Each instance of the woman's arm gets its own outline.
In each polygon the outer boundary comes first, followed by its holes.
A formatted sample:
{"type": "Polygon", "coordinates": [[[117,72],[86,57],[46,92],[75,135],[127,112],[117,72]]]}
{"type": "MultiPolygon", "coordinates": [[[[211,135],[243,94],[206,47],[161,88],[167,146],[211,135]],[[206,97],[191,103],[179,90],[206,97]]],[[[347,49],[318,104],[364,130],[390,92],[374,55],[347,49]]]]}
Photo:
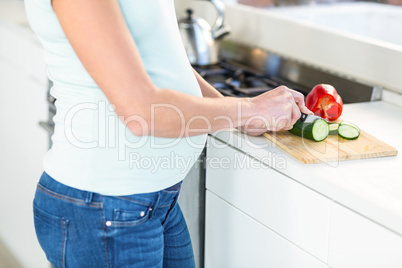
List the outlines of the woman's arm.
{"type": "Polygon", "coordinates": [[[197,135],[248,124],[265,125],[272,130],[277,130],[291,127],[300,116],[300,109],[305,109],[304,102],[302,95],[285,87],[281,87],[252,99],[222,98],[202,98],[167,89],[158,88],[152,82],[145,70],[135,43],[127,27],[117,0],[52,0],[53,8],[68,39],[85,68],[105,94],[111,103],[116,107],[115,112],[135,136],[150,135],[165,137],[173,137],[197,135]],[[252,118],[258,116],[257,120],[252,118]]]}
{"type": "Polygon", "coordinates": [[[205,97],[218,98],[224,97],[222,94],[206,81],[205,80],[205,79],[201,77],[197,71],[193,69],[194,74],[201,89],[202,93],[202,95],[205,97]]]}
{"type": "MultiPolygon", "coordinates": [[[[201,89],[203,96],[206,97],[219,98],[223,98],[224,96],[217,90],[212,86],[203,78],[199,75],[197,71],[193,69],[194,72],[201,89]]],[[[267,131],[267,127],[262,125],[262,126],[250,124],[246,125],[236,127],[237,129],[246,134],[253,136],[257,136],[261,135],[267,131]]]]}

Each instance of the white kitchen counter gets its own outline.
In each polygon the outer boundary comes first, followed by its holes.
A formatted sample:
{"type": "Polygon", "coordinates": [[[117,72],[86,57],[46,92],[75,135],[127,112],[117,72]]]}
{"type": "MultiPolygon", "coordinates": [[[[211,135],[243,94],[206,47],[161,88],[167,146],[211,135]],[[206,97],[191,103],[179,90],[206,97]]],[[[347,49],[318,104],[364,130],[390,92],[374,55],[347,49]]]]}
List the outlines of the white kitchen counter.
{"type": "MultiPolygon", "coordinates": [[[[402,235],[402,161],[401,156],[346,161],[316,164],[304,164],[282,150],[264,137],[248,137],[237,130],[220,132],[212,135],[253,157],[260,160],[279,172],[342,205],[401,235],[402,235]]],[[[372,103],[345,104],[342,119],[356,123],[362,129],[394,147],[400,152],[402,151],[402,140],[399,135],[402,131],[402,108],[385,102],[370,102],[372,103]]]]}

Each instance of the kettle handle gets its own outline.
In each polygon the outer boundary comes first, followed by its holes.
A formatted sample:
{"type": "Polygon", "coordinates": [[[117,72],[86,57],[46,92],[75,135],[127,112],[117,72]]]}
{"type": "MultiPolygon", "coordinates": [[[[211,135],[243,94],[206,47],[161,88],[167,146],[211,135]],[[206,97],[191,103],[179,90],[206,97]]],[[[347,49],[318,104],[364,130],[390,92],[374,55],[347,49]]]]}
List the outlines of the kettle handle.
{"type": "Polygon", "coordinates": [[[214,25],[212,28],[212,31],[216,31],[217,30],[223,26],[224,18],[225,7],[222,1],[220,0],[210,0],[215,7],[218,13],[218,16],[214,25]]]}

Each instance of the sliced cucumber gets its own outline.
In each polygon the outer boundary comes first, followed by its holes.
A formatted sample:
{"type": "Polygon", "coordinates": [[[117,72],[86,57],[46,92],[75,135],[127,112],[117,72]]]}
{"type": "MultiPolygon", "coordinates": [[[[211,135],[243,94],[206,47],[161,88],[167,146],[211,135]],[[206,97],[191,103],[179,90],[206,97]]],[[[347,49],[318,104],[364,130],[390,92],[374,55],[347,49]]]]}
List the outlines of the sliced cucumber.
{"type": "Polygon", "coordinates": [[[339,122],[330,122],[332,123],[328,123],[329,127],[329,135],[338,135],[339,122]]]}
{"type": "Polygon", "coordinates": [[[326,139],[329,133],[329,128],[328,124],[325,120],[320,118],[311,123],[304,123],[300,121],[300,119],[297,121],[291,130],[289,130],[292,134],[313,140],[318,142],[323,140],[326,139]]]}
{"type": "Polygon", "coordinates": [[[340,123],[338,129],[338,135],[343,138],[349,140],[354,140],[358,138],[360,134],[360,128],[355,125],[349,122],[344,121],[340,123]]]}

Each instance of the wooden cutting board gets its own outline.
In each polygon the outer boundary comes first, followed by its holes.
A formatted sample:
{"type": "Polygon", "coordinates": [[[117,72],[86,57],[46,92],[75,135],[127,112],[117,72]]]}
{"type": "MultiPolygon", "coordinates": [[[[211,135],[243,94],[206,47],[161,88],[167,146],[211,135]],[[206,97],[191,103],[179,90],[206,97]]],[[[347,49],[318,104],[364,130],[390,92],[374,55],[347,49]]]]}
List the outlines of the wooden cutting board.
{"type": "Polygon", "coordinates": [[[395,156],[398,152],[395,148],[387,144],[367,133],[368,132],[361,131],[359,138],[355,140],[346,140],[341,138],[337,135],[329,135],[325,141],[317,142],[299,137],[287,131],[281,131],[277,132],[268,132],[263,135],[275,144],[290,154],[304,163],[309,164],[316,163],[340,161],[372,158],[390,156],[395,156]]]}

